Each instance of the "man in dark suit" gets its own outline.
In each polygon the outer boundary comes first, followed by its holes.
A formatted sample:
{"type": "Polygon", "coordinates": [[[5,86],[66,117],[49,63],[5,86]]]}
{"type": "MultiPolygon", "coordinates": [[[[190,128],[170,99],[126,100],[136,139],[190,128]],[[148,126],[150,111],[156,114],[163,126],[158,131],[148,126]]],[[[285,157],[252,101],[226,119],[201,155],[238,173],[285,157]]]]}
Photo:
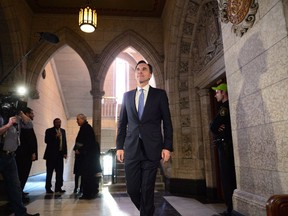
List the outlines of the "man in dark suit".
{"type": "Polygon", "coordinates": [[[66,134],[65,130],[61,128],[61,119],[57,118],[53,120],[54,127],[47,129],[45,133],[45,143],[47,144],[44,155],[44,159],[46,160],[47,175],[46,176],[46,183],[45,188],[47,193],[54,193],[51,189],[52,185],[51,182],[54,169],[56,173],[55,192],[59,192],[62,193],[66,191],[61,189],[63,185],[63,175],[64,165],[63,158],[67,159],[67,149],[66,134]]]}
{"type": "Polygon", "coordinates": [[[15,159],[17,164],[19,180],[20,180],[21,186],[23,192],[22,195],[23,202],[29,201],[29,198],[25,195],[29,194],[23,191],[29,176],[33,161],[37,160],[38,157],[37,152],[37,140],[36,135],[33,128],[33,124],[32,122],[34,117],[34,113],[32,109],[28,107],[24,110],[23,109],[24,114],[30,118],[29,125],[30,123],[31,127],[27,128],[27,123],[26,125],[22,123],[21,124],[20,142],[20,146],[17,148],[16,155],[15,159]]]}
{"type": "Polygon", "coordinates": [[[168,99],[165,91],[149,86],[149,81],[152,76],[152,66],[143,60],[137,63],[135,70],[135,76],[137,83],[137,89],[125,93],[122,104],[119,120],[117,139],[117,158],[120,162],[124,162],[124,151],[125,153],[125,172],[127,191],[133,203],[139,210],[141,216],[152,216],[155,210],[154,201],[154,192],[157,170],[159,166],[161,158],[165,162],[169,161],[171,151],[173,151],[173,131],[169,107],[168,99]]]}

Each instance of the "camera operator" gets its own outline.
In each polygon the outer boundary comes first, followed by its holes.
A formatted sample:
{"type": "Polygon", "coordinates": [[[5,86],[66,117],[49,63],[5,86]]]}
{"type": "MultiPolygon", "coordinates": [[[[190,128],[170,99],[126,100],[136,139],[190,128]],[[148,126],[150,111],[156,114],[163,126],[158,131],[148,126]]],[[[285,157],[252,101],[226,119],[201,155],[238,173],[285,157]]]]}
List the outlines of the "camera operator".
{"type": "Polygon", "coordinates": [[[21,128],[20,124],[29,124],[30,118],[25,115],[21,110],[19,115],[10,117],[7,124],[4,124],[4,120],[2,116],[0,116],[0,171],[3,175],[7,190],[9,200],[12,206],[15,216],[27,216],[32,215],[36,216],[40,215],[39,213],[35,214],[31,214],[27,213],[27,210],[22,201],[22,189],[20,185],[15,157],[15,152],[20,144],[20,132],[21,128]]]}

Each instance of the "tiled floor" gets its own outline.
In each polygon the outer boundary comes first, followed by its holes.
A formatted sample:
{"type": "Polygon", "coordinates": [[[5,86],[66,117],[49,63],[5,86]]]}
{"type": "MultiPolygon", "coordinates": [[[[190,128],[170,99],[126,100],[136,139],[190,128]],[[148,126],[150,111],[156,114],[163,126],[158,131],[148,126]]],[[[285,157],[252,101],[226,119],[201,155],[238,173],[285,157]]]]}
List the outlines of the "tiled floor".
{"type": "MultiPolygon", "coordinates": [[[[65,181],[63,189],[67,191],[63,194],[46,195],[44,187],[45,183],[45,174],[36,176],[30,178],[26,186],[26,192],[29,192],[30,202],[26,204],[29,213],[34,213],[38,212],[42,215],[47,216],[66,216],[70,215],[77,216],[95,215],[104,216],[139,216],[139,211],[134,206],[126,193],[110,193],[107,186],[104,185],[100,194],[96,199],[90,200],[79,200],[79,194],[73,194],[74,185],[74,181],[65,181]]],[[[155,192],[155,202],[156,210],[154,216],[211,216],[224,210],[224,204],[203,204],[196,200],[191,198],[178,197],[169,195],[162,192],[155,192]]],[[[7,211],[7,206],[0,202],[0,215],[10,215],[7,211]]]]}

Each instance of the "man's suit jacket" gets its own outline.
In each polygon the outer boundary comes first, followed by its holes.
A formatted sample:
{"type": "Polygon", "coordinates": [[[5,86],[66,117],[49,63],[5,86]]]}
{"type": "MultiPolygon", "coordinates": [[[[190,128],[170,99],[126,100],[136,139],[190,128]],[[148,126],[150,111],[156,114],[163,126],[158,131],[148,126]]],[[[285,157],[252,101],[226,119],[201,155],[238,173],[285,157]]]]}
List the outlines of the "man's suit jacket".
{"type": "Polygon", "coordinates": [[[44,158],[45,160],[54,159],[56,155],[60,153],[62,156],[67,155],[67,147],[66,134],[65,130],[61,128],[62,138],[62,150],[63,151],[59,152],[60,146],[60,140],[56,138],[56,133],[57,135],[56,128],[54,127],[47,129],[45,133],[45,143],[47,144],[46,147],[44,155],[44,158]]]}
{"type": "Polygon", "coordinates": [[[36,155],[36,161],[38,158],[38,147],[36,135],[33,128],[25,129],[27,128],[21,128],[20,137],[20,146],[18,146],[16,153],[16,157],[20,159],[20,162],[23,158],[23,160],[27,160],[27,159],[31,160],[31,156],[35,153],[36,155]]]}
{"type": "Polygon", "coordinates": [[[125,93],[122,104],[119,118],[117,140],[116,139],[117,149],[125,149],[125,158],[131,160],[137,160],[137,151],[139,147],[139,134],[141,134],[141,138],[143,141],[143,147],[147,157],[150,160],[160,160],[162,149],[166,149],[173,152],[173,131],[168,100],[165,90],[154,88],[150,86],[144,109],[141,120],[139,118],[135,103],[135,97],[137,89],[125,93]]]}

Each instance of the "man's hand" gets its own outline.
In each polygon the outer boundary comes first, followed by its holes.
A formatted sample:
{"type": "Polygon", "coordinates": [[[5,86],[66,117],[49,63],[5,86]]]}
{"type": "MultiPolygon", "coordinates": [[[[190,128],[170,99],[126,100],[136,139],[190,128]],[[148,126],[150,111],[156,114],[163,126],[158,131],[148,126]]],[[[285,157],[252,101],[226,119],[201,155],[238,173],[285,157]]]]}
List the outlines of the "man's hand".
{"type": "Polygon", "coordinates": [[[10,116],[8,123],[5,125],[1,127],[0,128],[0,135],[4,134],[13,124],[17,123],[17,117],[15,116],[11,117],[10,116]]]}
{"type": "Polygon", "coordinates": [[[14,116],[9,118],[9,122],[7,124],[8,127],[10,127],[14,124],[17,123],[17,118],[18,117],[14,116]]]}
{"type": "Polygon", "coordinates": [[[163,149],[161,154],[163,161],[164,164],[166,162],[170,159],[171,155],[171,154],[169,150],[165,149],[163,149]]]}
{"type": "Polygon", "coordinates": [[[31,160],[34,161],[36,160],[36,153],[33,153],[31,157],[31,160]]]}
{"type": "Polygon", "coordinates": [[[23,113],[23,111],[21,111],[20,110],[19,115],[24,123],[26,124],[30,121],[32,120],[28,117],[28,116],[23,113]]]}
{"type": "Polygon", "coordinates": [[[117,150],[116,154],[117,156],[117,160],[121,162],[122,164],[124,160],[124,150],[117,150]]]}

